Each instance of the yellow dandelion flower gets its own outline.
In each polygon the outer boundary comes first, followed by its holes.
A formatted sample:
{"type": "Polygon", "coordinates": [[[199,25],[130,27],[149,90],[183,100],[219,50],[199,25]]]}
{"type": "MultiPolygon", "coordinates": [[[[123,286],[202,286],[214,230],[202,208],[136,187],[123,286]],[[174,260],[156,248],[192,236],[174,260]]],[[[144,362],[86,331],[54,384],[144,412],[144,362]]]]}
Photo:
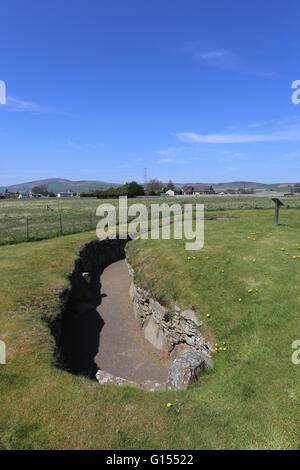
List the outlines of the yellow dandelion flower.
{"type": "Polygon", "coordinates": [[[248,288],[248,293],[252,293],[253,289],[251,287],[249,290],[248,288]]]}

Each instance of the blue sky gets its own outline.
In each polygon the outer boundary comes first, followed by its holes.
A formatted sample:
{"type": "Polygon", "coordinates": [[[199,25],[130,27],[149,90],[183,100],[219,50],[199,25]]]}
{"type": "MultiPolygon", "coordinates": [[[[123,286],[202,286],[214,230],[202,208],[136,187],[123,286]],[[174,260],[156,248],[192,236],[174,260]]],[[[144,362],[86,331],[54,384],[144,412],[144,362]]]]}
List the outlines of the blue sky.
{"type": "Polygon", "coordinates": [[[274,2],[226,0],[63,0],[2,0],[0,10],[0,79],[5,81],[7,89],[7,105],[0,105],[0,186],[41,178],[62,177],[73,179],[100,179],[113,182],[121,182],[134,179],[142,182],[144,166],[148,168],[148,177],[181,182],[211,182],[241,180],[271,182],[300,180],[300,105],[291,104],[292,82],[300,78],[300,3],[295,0],[274,2]]]}

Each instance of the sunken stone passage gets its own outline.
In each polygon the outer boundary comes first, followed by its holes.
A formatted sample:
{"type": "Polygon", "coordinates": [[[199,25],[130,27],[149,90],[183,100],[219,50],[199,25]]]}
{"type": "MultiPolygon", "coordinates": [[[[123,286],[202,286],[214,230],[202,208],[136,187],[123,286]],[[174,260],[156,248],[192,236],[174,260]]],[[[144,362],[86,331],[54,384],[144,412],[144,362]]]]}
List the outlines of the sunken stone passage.
{"type": "Polygon", "coordinates": [[[138,320],[146,338],[149,341],[158,349],[163,350],[172,355],[175,359],[169,371],[169,375],[167,384],[168,388],[181,389],[185,389],[207,368],[212,368],[211,351],[211,347],[205,340],[200,330],[202,326],[202,322],[197,319],[196,313],[192,310],[182,310],[176,305],[172,314],[163,306],[158,302],[152,298],[146,290],[139,287],[134,284],[134,270],[127,260],[127,265],[132,280],[130,288],[130,295],[134,305],[134,311],[135,315],[138,320]]]}
{"type": "Polygon", "coordinates": [[[134,273],[126,258],[126,246],[128,239],[115,239],[91,242],[84,246],[69,277],[70,285],[61,295],[62,303],[61,315],[55,329],[55,336],[60,363],[71,372],[83,374],[96,379],[101,384],[108,384],[134,386],[150,391],[166,389],[185,389],[208,367],[212,366],[209,346],[201,333],[202,323],[198,320],[194,311],[190,310],[181,311],[177,306],[171,313],[144,290],[134,284],[133,279],[134,273]]]}

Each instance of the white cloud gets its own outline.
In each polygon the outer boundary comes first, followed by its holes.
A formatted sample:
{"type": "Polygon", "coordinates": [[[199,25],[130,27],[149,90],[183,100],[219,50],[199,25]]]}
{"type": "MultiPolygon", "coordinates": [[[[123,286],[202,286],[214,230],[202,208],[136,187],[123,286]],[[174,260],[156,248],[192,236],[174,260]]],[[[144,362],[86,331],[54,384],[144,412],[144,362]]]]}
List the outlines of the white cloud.
{"type": "Polygon", "coordinates": [[[201,58],[205,60],[216,59],[227,57],[230,55],[228,51],[222,50],[209,50],[211,51],[207,51],[201,54],[201,58]]]}
{"type": "Polygon", "coordinates": [[[259,128],[264,126],[268,124],[268,122],[266,121],[255,121],[257,122],[252,122],[250,125],[250,127],[255,128],[259,128]]]}
{"type": "Polygon", "coordinates": [[[103,147],[104,145],[101,143],[80,143],[70,139],[68,139],[67,142],[67,146],[74,150],[86,151],[93,150],[97,150],[103,147]]]}
{"type": "Polygon", "coordinates": [[[183,52],[189,54],[202,63],[208,65],[223,69],[236,69],[236,60],[232,52],[228,50],[212,48],[204,48],[201,44],[197,43],[191,43],[182,48],[183,52]]]}
{"type": "Polygon", "coordinates": [[[232,152],[224,151],[223,154],[225,155],[218,160],[220,162],[226,162],[236,160],[241,160],[245,159],[246,155],[245,153],[239,152],[232,152]]]}
{"type": "Polygon", "coordinates": [[[283,127],[284,126],[288,126],[300,124],[300,116],[298,115],[290,115],[288,116],[283,117],[285,118],[279,119],[261,120],[255,121],[249,124],[250,129],[251,128],[259,128],[269,126],[273,126],[275,125],[283,127]]]}
{"type": "Polygon", "coordinates": [[[158,163],[162,164],[167,163],[171,163],[175,162],[175,159],[174,158],[170,158],[166,157],[167,158],[160,158],[162,159],[158,160],[158,163]]]}
{"type": "Polygon", "coordinates": [[[239,57],[232,51],[214,47],[207,47],[196,41],[187,44],[181,48],[182,52],[190,55],[203,65],[214,67],[226,71],[234,71],[266,78],[273,78],[278,75],[271,71],[265,70],[252,64],[251,65],[247,65],[244,60],[239,57]]]}
{"type": "Polygon", "coordinates": [[[264,133],[255,133],[251,134],[237,133],[226,134],[221,133],[209,134],[201,134],[194,132],[185,132],[177,133],[176,136],[181,140],[185,142],[211,144],[233,144],[266,142],[285,141],[300,141],[300,126],[298,125],[282,130],[276,130],[272,132],[264,133]]]}
{"type": "Polygon", "coordinates": [[[182,147],[168,147],[170,148],[156,150],[155,153],[162,156],[174,156],[184,151],[184,148],[182,147]]]}
{"type": "Polygon", "coordinates": [[[300,150],[294,150],[296,151],[286,153],[283,155],[286,160],[288,160],[296,158],[300,158],[300,150]]]}
{"type": "Polygon", "coordinates": [[[23,100],[18,97],[8,96],[6,102],[5,109],[11,112],[20,112],[18,113],[27,112],[37,115],[44,114],[52,114],[68,116],[70,114],[60,109],[48,106],[42,105],[32,101],[23,100]]]}

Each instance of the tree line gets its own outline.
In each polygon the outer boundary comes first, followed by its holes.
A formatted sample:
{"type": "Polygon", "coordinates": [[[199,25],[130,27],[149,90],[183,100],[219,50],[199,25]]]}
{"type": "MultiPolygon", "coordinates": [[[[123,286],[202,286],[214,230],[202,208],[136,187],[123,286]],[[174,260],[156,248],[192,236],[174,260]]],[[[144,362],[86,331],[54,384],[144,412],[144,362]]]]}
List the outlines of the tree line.
{"type": "Polygon", "coordinates": [[[83,192],[79,193],[81,197],[95,197],[100,199],[111,198],[117,198],[120,196],[126,196],[129,198],[133,198],[139,196],[145,195],[145,192],[143,186],[134,181],[123,185],[119,187],[111,187],[106,190],[102,190],[98,189],[93,191],[83,192]]]}
{"type": "Polygon", "coordinates": [[[168,190],[175,190],[175,187],[171,180],[166,186],[163,182],[156,179],[152,179],[144,187],[136,182],[137,181],[128,182],[123,185],[119,187],[111,187],[106,190],[96,190],[85,192],[80,193],[80,197],[96,197],[100,199],[111,198],[117,198],[120,196],[126,196],[129,198],[133,198],[144,195],[155,196],[160,194],[168,190]]]}

